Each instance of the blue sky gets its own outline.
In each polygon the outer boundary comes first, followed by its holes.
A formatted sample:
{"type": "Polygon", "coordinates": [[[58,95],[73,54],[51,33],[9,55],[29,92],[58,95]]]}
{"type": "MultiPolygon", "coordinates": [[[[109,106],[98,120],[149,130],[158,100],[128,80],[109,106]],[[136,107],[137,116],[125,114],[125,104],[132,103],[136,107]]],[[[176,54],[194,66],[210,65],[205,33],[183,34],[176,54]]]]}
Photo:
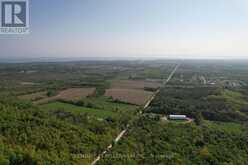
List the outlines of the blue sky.
{"type": "Polygon", "coordinates": [[[248,0],[69,0],[31,0],[30,5],[31,15],[30,21],[31,34],[22,36],[12,36],[0,35],[0,57],[30,57],[34,58],[45,57],[112,57],[116,58],[121,57],[152,58],[150,57],[191,58],[248,58],[248,30],[248,0]]]}

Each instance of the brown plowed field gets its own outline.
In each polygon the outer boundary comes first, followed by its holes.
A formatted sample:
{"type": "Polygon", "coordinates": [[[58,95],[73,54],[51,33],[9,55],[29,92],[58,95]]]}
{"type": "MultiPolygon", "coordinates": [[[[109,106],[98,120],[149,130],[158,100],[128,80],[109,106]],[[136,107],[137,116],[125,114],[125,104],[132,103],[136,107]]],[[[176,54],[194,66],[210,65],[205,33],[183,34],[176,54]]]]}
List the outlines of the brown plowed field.
{"type": "Polygon", "coordinates": [[[161,87],[162,83],[158,82],[154,82],[142,80],[115,80],[117,81],[113,81],[111,85],[111,88],[129,89],[142,89],[149,88],[156,89],[160,87],[161,87]]]}
{"type": "Polygon", "coordinates": [[[34,102],[36,104],[41,104],[56,100],[73,101],[79,101],[81,99],[85,98],[89,96],[93,96],[95,93],[96,89],[94,88],[72,88],[68,89],[65,90],[61,91],[60,91],[58,95],[52,97],[48,97],[34,102]]]}
{"type": "Polygon", "coordinates": [[[114,99],[112,100],[117,100],[123,102],[138,105],[144,105],[153,95],[153,93],[151,92],[146,91],[142,90],[128,89],[113,88],[111,88],[113,89],[107,89],[105,93],[105,96],[111,97],[114,99]]]}
{"type": "Polygon", "coordinates": [[[56,97],[63,100],[70,101],[78,101],[83,98],[85,98],[89,96],[93,96],[95,94],[95,90],[97,89],[94,88],[69,88],[71,89],[67,89],[60,92],[59,93],[56,97]]]}

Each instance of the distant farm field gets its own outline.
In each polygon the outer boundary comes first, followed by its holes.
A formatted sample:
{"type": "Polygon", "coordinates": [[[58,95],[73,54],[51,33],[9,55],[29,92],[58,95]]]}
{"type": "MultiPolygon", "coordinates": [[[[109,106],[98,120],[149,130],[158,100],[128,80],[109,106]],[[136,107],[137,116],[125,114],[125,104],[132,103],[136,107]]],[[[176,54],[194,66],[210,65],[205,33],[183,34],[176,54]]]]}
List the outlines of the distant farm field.
{"type": "Polygon", "coordinates": [[[89,96],[93,96],[95,93],[96,89],[94,88],[71,88],[59,92],[58,95],[39,100],[34,103],[39,104],[41,104],[56,100],[71,101],[78,101],[89,96]]]}
{"type": "Polygon", "coordinates": [[[156,89],[160,87],[161,87],[162,83],[159,81],[154,81],[138,80],[115,80],[117,81],[113,81],[111,85],[111,88],[129,89],[143,89],[147,88],[156,89]]]}
{"type": "Polygon", "coordinates": [[[115,113],[111,111],[96,109],[92,108],[88,108],[74,105],[66,103],[58,102],[55,102],[51,103],[45,104],[41,106],[40,105],[41,109],[52,111],[53,110],[61,110],[69,112],[76,114],[83,113],[88,113],[88,114],[96,116],[102,118],[110,117],[115,115],[115,113]]]}
{"type": "Polygon", "coordinates": [[[137,105],[143,105],[153,96],[153,92],[150,92],[142,90],[126,89],[113,88],[111,89],[107,89],[105,95],[105,96],[110,97],[112,97],[112,99],[118,101],[132,104],[137,105]]]}
{"type": "Polygon", "coordinates": [[[69,88],[71,89],[64,90],[60,92],[59,93],[56,97],[63,100],[68,101],[78,101],[83,98],[85,98],[89,96],[93,96],[95,94],[95,90],[97,89],[94,88],[69,88]]]}
{"type": "Polygon", "coordinates": [[[47,92],[46,91],[44,92],[40,92],[24,95],[18,97],[18,98],[23,100],[32,101],[43,99],[47,97],[47,92]]]}

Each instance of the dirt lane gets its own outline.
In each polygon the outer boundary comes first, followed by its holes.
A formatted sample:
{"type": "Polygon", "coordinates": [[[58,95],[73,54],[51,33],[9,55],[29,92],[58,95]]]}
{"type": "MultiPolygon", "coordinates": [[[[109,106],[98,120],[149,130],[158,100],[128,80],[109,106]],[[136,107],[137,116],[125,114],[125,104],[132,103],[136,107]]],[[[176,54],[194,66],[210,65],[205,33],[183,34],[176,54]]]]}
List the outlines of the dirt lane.
{"type": "MultiPolygon", "coordinates": [[[[107,148],[106,150],[105,150],[99,155],[97,157],[91,164],[91,165],[95,165],[107,152],[111,150],[113,146],[112,145],[111,143],[107,148]]],[[[163,82],[163,86],[164,86],[171,80],[178,68],[179,68],[180,64],[177,64],[177,65],[173,70],[167,79],[163,82]]],[[[128,130],[129,126],[129,124],[126,129],[122,130],[115,139],[114,142],[117,143],[119,142],[128,130]]],[[[150,104],[156,96],[160,91],[160,90],[161,89],[157,90],[154,94],[147,102],[143,108],[144,110],[149,107],[150,104]]],[[[143,113],[142,111],[141,114],[143,113]]]]}

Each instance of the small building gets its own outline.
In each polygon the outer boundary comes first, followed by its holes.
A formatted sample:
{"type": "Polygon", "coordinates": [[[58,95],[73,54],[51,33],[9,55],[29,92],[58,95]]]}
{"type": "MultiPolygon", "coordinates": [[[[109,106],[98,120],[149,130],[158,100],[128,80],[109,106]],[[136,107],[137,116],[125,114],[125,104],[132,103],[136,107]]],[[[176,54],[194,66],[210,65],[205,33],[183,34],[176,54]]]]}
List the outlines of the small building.
{"type": "Polygon", "coordinates": [[[162,121],[167,121],[168,120],[166,116],[163,116],[159,119],[162,121]]]}
{"type": "Polygon", "coordinates": [[[169,119],[174,120],[187,120],[188,119],[186,115],[169,115],[169,119]]]}

